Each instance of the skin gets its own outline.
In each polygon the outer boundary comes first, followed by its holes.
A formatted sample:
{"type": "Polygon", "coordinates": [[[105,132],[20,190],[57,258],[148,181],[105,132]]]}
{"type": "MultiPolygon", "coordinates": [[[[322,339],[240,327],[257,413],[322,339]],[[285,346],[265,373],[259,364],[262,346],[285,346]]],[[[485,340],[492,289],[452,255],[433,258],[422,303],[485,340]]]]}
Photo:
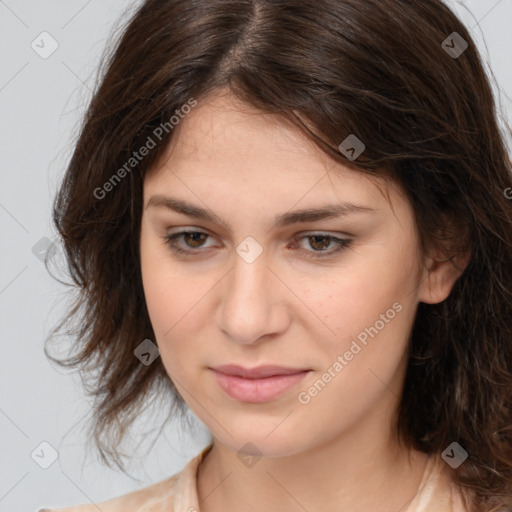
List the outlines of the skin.
{"type": "Polygon", "coordinates": [[[198,470],[198,493],[202,512],[233,510],[278,512],[284,510],[332,511],[401,510],[416,494],[427,460],[426,455],[406,449],[395,440],[394,419],[403,384],[408,341],[418,302],[437,303],[447,298],[459,272],[435,251],[421,255],[412,207],[396,185],[371,178],[330,159],[299,132],[276,115],[262,114],[221,91],[202,100],[180,124],[165,155],[145,178],[140,246],[142,279],[149,313],[165,369],[189,407],[214,435],[214,446],[198,470]],[[251,367],[272,364],[312,370],[296,387],[266,404],[235,401],[220,388],[210,367],[230,363],[251,367]],[[366,328],[373,326],[397,301],[402,308],[307,405],[297,399],[299,392],[308,390],[366,328]],[[375,210],[276,228],[273,217],[291,211],[345,201],[375,210]],[[151,196],[171,196],[211,210],[230,227],[178,213],[163,206],[147,206],[151,196]],[[174,242],[196,255],[184,256],[172,251],[165,241],[166,236],[188,228],[208,234],[198,240],[183,235],[174,242]],[[264,251],[249,264],[235,250],[250,235],[264,251]],[[243,464],[237,454],[250,441],[262,455],[251,468],[243,464]],[[353,241],[336,254],[332,239],[310,239],[319,233],[353,241]],[[312,256],[323,251],[332,255],[316,259],[312,256]]]}

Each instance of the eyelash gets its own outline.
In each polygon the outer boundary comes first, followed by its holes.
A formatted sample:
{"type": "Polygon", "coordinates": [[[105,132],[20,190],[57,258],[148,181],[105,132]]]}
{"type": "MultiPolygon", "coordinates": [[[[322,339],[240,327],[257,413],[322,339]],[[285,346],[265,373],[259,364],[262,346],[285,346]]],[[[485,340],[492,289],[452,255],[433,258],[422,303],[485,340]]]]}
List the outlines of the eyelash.
{"type": "MultiPolygon", "coordinates": [[[[351,239],[343,239],[335,237],[334,236],[322,233],[314,233],[305,236],[293,238],[293,242],[306,238],[320,237],[329,239],[331,241],[337,244],[337,246],[334,250],[326,251],[304,251],[311,253],[310,258],[315,259],[328,258],[338,253],[347,248],[351,245],[352,241],[351,239]]],[[[176,239],[188,234],[202,234],[211,237],[207,233],[199,231],[182,231],[163,237],[166,244],[173,252],[194,257],[200,249],[194,250],[187,250],[177,245],[176,239]]]]}

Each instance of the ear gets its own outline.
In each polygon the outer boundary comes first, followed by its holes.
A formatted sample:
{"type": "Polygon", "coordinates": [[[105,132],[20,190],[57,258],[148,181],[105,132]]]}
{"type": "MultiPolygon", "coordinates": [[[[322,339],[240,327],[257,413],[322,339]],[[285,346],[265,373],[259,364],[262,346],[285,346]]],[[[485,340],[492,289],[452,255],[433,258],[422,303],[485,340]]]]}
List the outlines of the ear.
{"type": "Polygon", "coordinates": [[[446,257],[446,253],[438,249],[428,256],[425,260],[425,264],[421,283],[419,289],[418,297],[420,301],[429,304],[435,304],[444,301],[450,294],[455,283],[469,263],[470,257],[470,251],[466,251],[458,252],[450,257],[446,257]]]}

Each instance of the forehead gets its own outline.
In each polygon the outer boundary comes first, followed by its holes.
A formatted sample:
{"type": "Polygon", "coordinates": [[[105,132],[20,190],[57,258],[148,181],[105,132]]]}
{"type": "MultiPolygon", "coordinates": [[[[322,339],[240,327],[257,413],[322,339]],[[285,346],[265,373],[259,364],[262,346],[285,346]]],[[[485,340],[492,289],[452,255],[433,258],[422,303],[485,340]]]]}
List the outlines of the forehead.
{"type": "MultiPolygon", "coordinates": [[[[311,142],[307,137],[282,116],[262,112],[243,102],[227,91],[221,90],[213,93],[199,101],[197,106],[181,120],[164,158],[171,158],[175,161],[179,159],[208,159],[208,155],[215,155],[215,161],[237,158],[241,153],[253,161],[262,159],[274,161],[278,165],[292,158],[324,163],[326,166],[330,158],[311,142]]],[[[249,163],[245,158],[244,163],[249,163]]]]}
{"type": "Polygon", "coordinates": [[[296,127],[280,116],[259,111],[223,90],[206,97],[180,121],[163,156],[145,177],[145,196],[159,191],[180,189],[187,197],[205,200],[212,197],[227,200],[229,196],[245,197],[248,205],[274,207],[287,205],[291,207],[299,202],[302,207],[317,204],[319,200],[330,202],[351,200],[375,204],[388,201],[395,187],[392,183],[372,177],[362,172],[351,169],[328,156],[296,127]]]}

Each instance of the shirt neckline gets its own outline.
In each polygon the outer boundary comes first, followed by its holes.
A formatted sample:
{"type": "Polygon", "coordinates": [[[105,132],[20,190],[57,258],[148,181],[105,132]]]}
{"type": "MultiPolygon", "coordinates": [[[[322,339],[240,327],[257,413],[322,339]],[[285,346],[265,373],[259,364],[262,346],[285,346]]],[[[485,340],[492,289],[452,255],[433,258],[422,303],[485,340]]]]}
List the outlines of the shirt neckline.
{"type": "MultiPolygon", "coordinates": [[[[452,512],[451,483],[445,467],[445,463],[439,455],[429,455],[418,489],[415,495],[402,512],[452,512]],[[440,507],[445,504],[445,508],[440,507]]],[[[181,473],[176,484],[175,505],[175,511],[194,512],[200,512],[198,500],[198,473],[200,464],[213,447],[213,442],[207,446],[194,458],[188,463],[181,473]]]]}

